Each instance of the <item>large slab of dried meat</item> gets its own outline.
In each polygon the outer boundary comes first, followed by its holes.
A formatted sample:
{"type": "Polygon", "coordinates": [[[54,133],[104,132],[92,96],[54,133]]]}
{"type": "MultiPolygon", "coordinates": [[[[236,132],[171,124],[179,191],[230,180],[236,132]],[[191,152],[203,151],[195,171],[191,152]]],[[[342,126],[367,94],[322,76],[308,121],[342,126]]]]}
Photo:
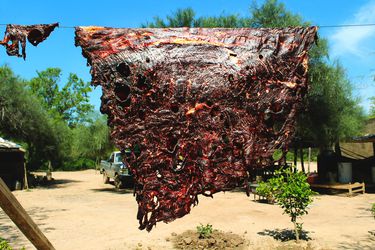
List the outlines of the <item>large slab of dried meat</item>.
{"type": "Polygon", "coordinates": [[[82,47],[83,54],[91,65],[92,85],[101,85],[103,90],[101,111],[108,115],[108,123],[112,130],[112,137],[125,156],[124,161],[129,164],[136,182],[136,197],[139,207],[138,216],[140,228],[150,230],[159,221],[169,222],[188,213],[193,205],[198,203],[197,194],[210,195],[217,192],[231,189],[246,181],[248,169],[261,167],[273,163],[272,155],[276,149],[286,150],[294,132],[295,120],[301,101],[307,90],[307,80],[308,50],[316,37],[316,27],[275,29],[211,29],[189,28],[159,29],[120,29],[96,27],[76,27],[76,45],[82,47]]]}
{"type": "Polygon", "coordinates": [[[0,41],[0,45],[2,45],[6,47],[7,54],[10,56],[16,56],[26,58],[26,38],[32,45],[37,46],[41,42],[45,40],[56,27],[58,27],[58,23],[51,24],[47,24],[27,25],[22,25],[8,24],[6,28],[4,40],[0,41]],[[20,43],[22,48],[22,54],[19,53],[19,49],[20,43]]]}

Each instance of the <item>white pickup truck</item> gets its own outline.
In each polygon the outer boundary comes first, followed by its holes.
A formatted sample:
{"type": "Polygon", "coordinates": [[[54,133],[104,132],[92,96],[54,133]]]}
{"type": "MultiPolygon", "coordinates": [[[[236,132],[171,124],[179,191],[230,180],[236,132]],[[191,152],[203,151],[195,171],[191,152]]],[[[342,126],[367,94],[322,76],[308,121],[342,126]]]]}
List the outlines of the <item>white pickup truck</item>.
{"type": "Polygon", "coordinates": [[[117,189],[124,187],[127,184],[131,184],[132,182],[132,177],[129,169],[122,161],[121,151],[116,151],[111,154],[110,158],[106,161],[102,160],[100,164],[100,173],[103,174],[103,183],[108,184],[111,178],[112,179],[114,180],[114,184],[117,189]]]}

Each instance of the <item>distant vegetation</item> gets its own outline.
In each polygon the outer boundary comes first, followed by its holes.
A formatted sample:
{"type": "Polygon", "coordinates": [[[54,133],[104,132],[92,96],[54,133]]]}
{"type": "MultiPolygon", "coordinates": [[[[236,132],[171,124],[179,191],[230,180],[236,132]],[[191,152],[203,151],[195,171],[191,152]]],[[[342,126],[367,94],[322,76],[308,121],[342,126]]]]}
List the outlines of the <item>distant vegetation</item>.
{"type": "Polygon", "coordinates": [[[91,90],[89,83],[86,83],[75,74],[70,74],[66,83],[61,84],[61,70],[57,68],[49,68],[41,72],[37,72],[37,76],[29,81],[15,75],[9,67],[4,66],[0,68],[0,136],[19,143],[27,150],[26,157],[29,170],[41,169],[46,168],[50,161],[54,169],[75,170],[85,168],[93,168],[100,157],[107,157],[108,152],[112,150],[113,146],[109,139],[109,130],[106,123],[106,117],[93,111],[93,106],[89,104],[88,94],[91,90]]]}

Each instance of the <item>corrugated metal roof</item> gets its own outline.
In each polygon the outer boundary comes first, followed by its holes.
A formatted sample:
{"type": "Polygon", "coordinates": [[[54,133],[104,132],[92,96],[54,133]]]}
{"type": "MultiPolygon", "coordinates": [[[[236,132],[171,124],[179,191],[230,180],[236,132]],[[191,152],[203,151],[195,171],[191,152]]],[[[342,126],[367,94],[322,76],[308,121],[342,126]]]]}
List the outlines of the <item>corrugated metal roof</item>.
{"type": "Polygon", "coordinates": [[[363,136],[353,137],[350,141],[350,142],[357,143],[371,142],[375,143],[375,134],[368,134],[363,136]]]}
{"type": "Polygon", "coordinates": [[[21,146],[15,143],[4,139],[0,137],[0,148],[13,149],[21,149],[21,146]]]}

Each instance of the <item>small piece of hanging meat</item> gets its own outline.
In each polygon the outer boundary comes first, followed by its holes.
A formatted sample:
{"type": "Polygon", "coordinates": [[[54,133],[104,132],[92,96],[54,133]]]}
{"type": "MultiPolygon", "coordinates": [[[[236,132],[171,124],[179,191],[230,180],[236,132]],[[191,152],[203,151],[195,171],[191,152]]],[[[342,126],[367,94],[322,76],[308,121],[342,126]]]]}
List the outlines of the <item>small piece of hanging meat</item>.
{"type": "Polygon", "coordinates": [[[0,41],[0,44],[6,47],[7,54],[10,56],[16,56],[26,58],[26,38],[32,45],[37,46],[41,42],[45,40],[50,34],[59,24],[57,22],[52,24],[46,24],[30,25],[24,26],[26,25],[20,25],[8,24],[6,29],[5,34],[3,41],[0,41]],[[19,53],[19,45],[21,42],[22,54],[19,53]]]}

